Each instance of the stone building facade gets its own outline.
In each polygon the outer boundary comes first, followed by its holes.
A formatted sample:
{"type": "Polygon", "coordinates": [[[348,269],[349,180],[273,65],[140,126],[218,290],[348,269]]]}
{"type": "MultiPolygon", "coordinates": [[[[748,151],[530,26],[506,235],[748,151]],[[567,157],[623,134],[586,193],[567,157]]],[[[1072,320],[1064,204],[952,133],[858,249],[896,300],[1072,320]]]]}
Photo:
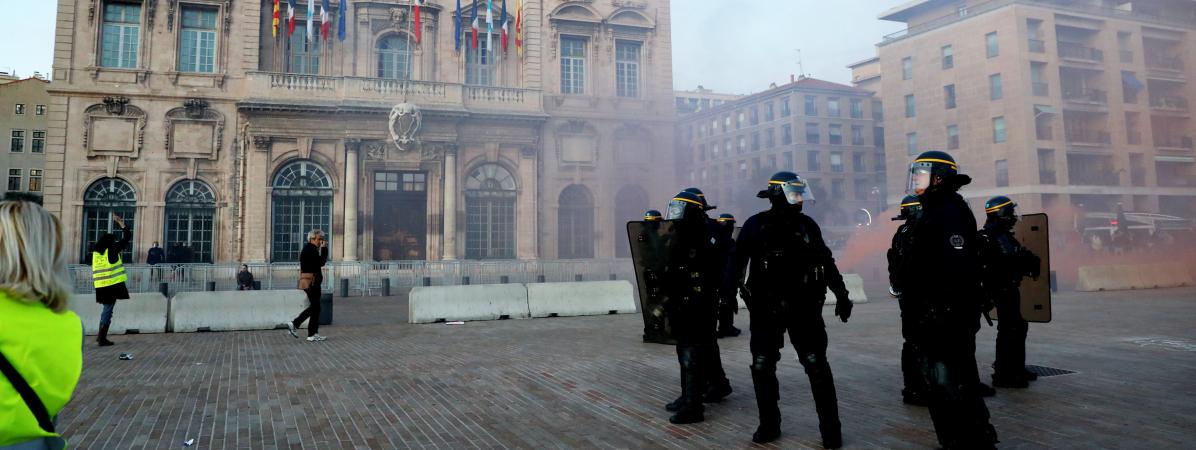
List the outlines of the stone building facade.
{"type": "Polygon", "coordinates": [[[640,217],[650,202],[673,188],[673,101],[668,0],[523,0],[523,49],[515,47],[515,0],[506,0],[511,22],[508,49],[501,50],[500,1],[494,2],[495,35],[487,48],[484,1],[477,2],[482,25],[478,49],[470,41],[473,2],[463,2],[459,26],[455,1],[432,0],[420,6],[417,43],[415,9],[410,1],[333,1],[328,39],[320,36],[320,2],[299,1],[294,34],[289,34],[287,2],[282,0],[278,37],[274,37],[270,0],[60,0],[47,155],[46,205],[61,216],[81,256],[99,234],[111,229],[110,212],[121,213],[135,225],[135,239],[128,258],[140,261],[152,242],[161,242],[169,256],[194,262],[295,261],[308,229],[328,229],[335,260],[397,260],[605,258],[628,254],[623,222],[640,217]],[[306,39],[306,6],[314,5],[314,39],[306,39]],[[340,11],[345,15],[345,40],[337,39],[340,11]]]}
{"type": "Polygon", "coordinates": [[[33,77],[19,80],[0,77],[0,137],[0,175],[4,176],[4,182],[0,186],[0,199],[9,192],[41,195],[44,184],[44,169],[48,111],[50,97],[47,91],[48,81],[33,77]]]}

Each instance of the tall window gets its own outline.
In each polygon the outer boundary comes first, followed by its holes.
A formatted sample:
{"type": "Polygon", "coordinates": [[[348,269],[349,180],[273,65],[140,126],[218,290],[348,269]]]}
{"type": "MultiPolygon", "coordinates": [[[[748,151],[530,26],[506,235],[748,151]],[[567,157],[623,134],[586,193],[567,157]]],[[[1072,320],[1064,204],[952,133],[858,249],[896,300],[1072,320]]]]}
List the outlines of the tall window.
{"type": "Polygon", "coordinates": [[[759,132],[753,132],[751,135],[751,147],[752,151],[756,151],[760,150],[760,136],[759,132]]]}
{"type": "MultiPolygon", "coordinates": [[[[111,219],[114,213],[123,218],[130,232],[135,233],[136,195],[132,186],[122,179],[114,178],[103,178],[93,183],[84,193],[83,218],[82,234],[83,238],[80,261],[86,264],[91,262],[90,252],[92,247],[104,234],[117,231],[120,227],[111,219]]],[[[135,245],[131,245],[120,254],[125,263],[134,263],[135,245]]]]}
{"type": "Polygon", "coordinates": [[[28,192],[42,192],[42,187],[43,169],[30,169],[29,171],[28,192]]]}
{"type": "Polygon", "coordinates": [[[985,35],[986,42],[986,54],[988,58],[999,56],[999,46],[997,38],[997,32],[992,32],[985,35]]]}
{"type": "Polygon", "coordinates": [[[296,160],[285,165],[278,171],[273,180],[272,217],[272,246],[271,257],[272,261],[289,262],[298,261],[302,248],[307,241],[306,234],[313,229],[323,230],[331,241],[332,182],[325,170],[314,162],[306,160],[296,160]]]}
{"type": "Polygon", "coordinates": [[[993,74],[989,76],[990,86],[990,100],[1000,100],[1003,96],[1002,79],[1001,74],[993,74]]]}
{"type": "Polygon", "coordinates": [[[831,117],[840,117],[840,109],[839,98],[835,97],[827,98],[827,105],[828,115],[831,117]]]}
{"type": "Polygon", "coordinates": [[[774,112],[774,107],[772,102],[768,102],[765,106],[765,121],[771,121],[775,119],[774,112]]]}
{"type": "Polygon", "coordinates": [[[765,144],[767,148],[771,148],[775,147],[775,129],[771,128],[766,130],[765,138],[766,144],[765,144]]]}
{"type": "Polygon", "coordinates": [[[820,171],[819,151],[807,151],[807,170],[813,172],[820,171]]]}
{"type": "MultiPolygon", "coordinates": [[[[306,41],[306,24],[296,20],[295,32],[290,36],[288,48],[289,53],[288,64],[288,71],[292,73],[305,74],[320,74],[320,33],[314,32],[312,42],[306,41]]],[[[312,26],[319,26],[317,23],[312,26]]]]}
{"type": "MultiPolygon", "coordinates": [[[[407,40],[399,35],[391,34],[379,40],[377,46],[377,77],[387,79],[409,79],[411,75],[411,55],[407,40]]],[[[476,70],[477,65],[489,65],[485,42],[480,42],[478,49],[466,49],[467,79],[476,70]],[[471,67],[471,61],[475,67],[471,67]]],[[[489,84],[489,74],[487,73],[485,79],[476,81],[486,81],[485,83],[477,82],[469,84],[489,84]]]]}
{"type": "Polygon", "coordinates": [[[842,152],[830,152],[830,166],[832,172],[844,172],[843,156],[842,152]]]}
{"type": "Polygon", "coordinates": [[[594,204],[592,196],[586,187],[574,184],[569,186],[562,191],[559,197],[558,230],[558,258],[563,259],[594,258],[594,204]]]}
{"type": "Polygon", "coordinates": [[[819,125],[816,123],[806,123],[805,130],[806,128],[806,144],[816,144],[820,143],[820,134],[819,125]]]}
{"type": "Polygon", "coordinates": [[[905,103],[905,117],[910,118],[915,117],[916,113],[915,104],[915,98],[913,94],[909,94],[904,97],[905,103]]]}
{"type": "Polygon", "coordinates": [[[865,157],[863,153],[856,152],[852,154],[853,170],[857,172],[865,172],[866,170],[865,157]]]}
{"type": "Polygon", "coordinates": [[[213,230],[216,202],[214,193],[208,184],[197,180],[187,180],[176,183],[166,194],[166,207],[165,248],[168,254],[175,253],[173,257],[178,258],[180,249],[188,257],[186,262],[197,263],[213,263],[213,230]]]}
{"type": "Polygon", "coordinates": [[[945,109],[952,109],[956,108],[956,95],[955,84],[943,86],[944,98],[944,105],[945,109]]]}
{"type": "Polygon", "coordinates": [[[953,57],[953,49],[951,45],[941,47],[941,51],[942,69],[948,69],[952,68],[954,64],[953,57]]]}
{"type": "Polygon", "coordinates": [[[121,68],[136,68],[139,48],[141,5],[137,3],[129,3],[113,1],[104,2],[102,20],[100,65],[104,67],[121,68]]]}
{"type": "Polygon", "coordinates": [[[484,164],[470,171],[465,183],[466,223],[466,259],[513,259],[515,255],[515,219],[516,183],[509,171],[496,164],[484,164]]]}
{"type": "Polygon", "coordinates": [[[36,105],[35,106],[35,115],[45,115],[46,111],[46,105],[42,104],[38,104],[36,105]]]}
{"type": "Polygon", "coordinates": [[[738,144],[738,153],[743,154],[746,150],[746,137],[744,136],[738,136],[737,142],[738,144]]]}
{"type": "Polygon", "coordinates": [[[788,97],[781,99],[781,117],[789,117],[791,114],[790,102],[788,97]]]}
{"type": "Polygon", "coordinates": [[[616,90],[619,97],[636,98],[640,96],[640,58],[642,43],[631,41],[618,41],[616,45],[616,90]]]}
{"type": "Polygon", "coordinates": [[[909,80],[913,78],[913,66],[911,57],[906,57],[901,60],[902,66],[902,80],[909,80]]]}
{"type": "Polygon", "coordinates": [[[789,124],[785,124],[782,128],[782,144],[787,145],[792,144],[793,140],[792,126],[789,124]]]}
{"type": "Polygon", "coordinates": [[[7,191],[18,191],[22,190],[22,184],[23,178],[22,173],[22,169],[17,168],[15,169],[8,169],[7,191]]]}
{"type": "Polygon", "coordinates": [[[818,116],[817,98],[816,96],[808,95],[804,97],[804,101],[805,115],[810,116],[818,116]]]}
{"type": "Polygon", "coordinates": [[[834,145],[839,145],[843,144],[842,133],[842,124],[830,124],[829,127],[829,138],[828,143],[834,145]]]}
{"type": "Polygon", "coordinates": [[[859,126],[851,126],[851,144],[857,146],[864,145],[864,140],[863,127],[859,126]]]}
{"type": "Polygon", "coordinates": [[[43,153],[45,143],[46,131],[42,130],[35,130],[32,132],[31,149],[31,153],[43,153]]]}
{"type": "Polygon", "coordinates": [[[996,180],[996,187],[1005,187],[1009,186],[1009,176],[1007,160],[998,160],[995,162],[996,180]]]}
{"type": "Polygon", "coordinates": [[[561,37],[561,88],[563,94],[585,94],[586,46],[586,39],[571,37],[561,37]]]}
{"type": "Polygon", "coordinates": [[[10,152],[23,152],[24,150],[25,130],[12,130],[11,135],[10,152]]]}
{"type": "Polygon", "coordinates": [[[25,107],[26,105],[22,103],[17,103],[15,104],[14,113],[17,115],[24,115],[25,113],[25,107]]]}
{"type": "Polygon", "coordinates": [[[959,148],[959,131],[957,125],[949,125],[946,130],[947,136],[947,146],[948,150],[954,150],[959,148]]]}
{"type": "Polygon", "coordinates": [[[792,171],[796,169],[794,166],[794,158],[792,152],[784,152],[782,156],[782,165],[781,169],[786,170],[792,171]]]}
{"type": "Polygon", "coordinates": [[[759,123],[759,118],[758,107],[753,106],[749,109],[750,119],[750,125],[754,126],[759,123]]]}
{"type": "Polygon", "coordinates": [[[850,99],[850,117],[853,119],[863,119],[862,100],[860,99],[856,99],[852,98],[854,99],[850,99]]]}
{"type": "Polygon", "coordinates": [[[1003,116],[999,117],[992,118],[993,132],[993,143],[1005,143],[1007,138],[1006,131],[1005,120],[1003,116]]]}
{"type": "Polygon", "coordinates": [[[182,72],[188,72],[211,73],[215,71],[215,60],[217,9],[211,7],[183,6],[181,16],[181,29],[179,45],[179,55],[178,70],[182,72]]]}
{"type": "Polygon", "coordinates": [[[907,155],[918,155],[917,140],[917,132],[906,133],[906,139],[907,155]]]}

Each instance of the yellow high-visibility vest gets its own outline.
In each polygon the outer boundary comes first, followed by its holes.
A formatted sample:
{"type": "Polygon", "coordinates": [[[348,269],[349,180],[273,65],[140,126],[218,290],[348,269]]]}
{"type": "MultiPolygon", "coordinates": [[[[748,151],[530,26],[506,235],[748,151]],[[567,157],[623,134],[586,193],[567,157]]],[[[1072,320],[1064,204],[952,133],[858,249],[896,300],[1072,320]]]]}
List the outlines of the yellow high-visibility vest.
{"type": "MultiPolygon", "coordinates": [[[[0,314],[4,323],[0,328],[0,350],[36,393],[51,417],[56,417],[70,399],[81,375],[83,331],[79,316],[69,310],[57,314],[40,303],[20,301],[0,291],[0,314]]],[[[0,376],[0,448],[34,440],[54,437],[58,435],[42,430],[32,412],[14,388],[0,376]]]]}
{"type": "Polygon", "coordinates": [[[109,263],[108,254],[108,249],[102,253],[96,252],[92,252],[92,261],[93,279],[94,287],[98,288],[110,286],[124,282],[128,279],[123,266],[123,261],[119,255],[116,263],[109,263]]]}

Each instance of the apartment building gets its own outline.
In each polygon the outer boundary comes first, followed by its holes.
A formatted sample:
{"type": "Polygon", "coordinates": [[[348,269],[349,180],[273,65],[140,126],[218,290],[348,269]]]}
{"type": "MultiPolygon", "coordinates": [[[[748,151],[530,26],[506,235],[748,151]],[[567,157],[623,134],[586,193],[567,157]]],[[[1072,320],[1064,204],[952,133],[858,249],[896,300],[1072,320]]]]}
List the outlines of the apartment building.
{"type": "Polygon", "coordinates": [[[5,79],[0,82],[0,135],[3,139],[0,143],[0,175],[4,175],[4,182],[0,186],[0,199],[9,193],[26,193],[39,196],[43,193],[48,108],[50,97],[47,91],[49,82],[36,76],[24,79],[5,79]]]}

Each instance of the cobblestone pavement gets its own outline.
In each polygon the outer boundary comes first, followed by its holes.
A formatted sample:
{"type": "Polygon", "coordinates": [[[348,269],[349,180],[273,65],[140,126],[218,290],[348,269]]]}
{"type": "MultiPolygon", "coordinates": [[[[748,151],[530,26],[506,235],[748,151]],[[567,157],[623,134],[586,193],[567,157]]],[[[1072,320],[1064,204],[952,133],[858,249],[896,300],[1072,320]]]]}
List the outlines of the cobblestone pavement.
{"type": "MultiPolygon", "coordinates": [[[[138,335],[115,336],[116,347],[99,348],[87,342],[84,377],[58,422],[75,449],[171,449],[192,438],[201,449],[472,448],[737,448],[749,447],[757,416],[748,368],[748,335],[720,341],[724,363],[736,393],[707,409],[707,422],[690,426],[669,425],[663,405],[678,394],[678,372],[673,348],[640,342],[641,323],[639,315],[476,322],[460,325],[406,325],[403,297],[338,300],[335,325],[323,329],[329,340],[310,344],[276,331],[138,335]],[[119,352],[134,352],[133,361],[118,361],[119,352]]],[[[1191,446],[1196,437],[1196,330],[1196,288],[1087,294],[1065,293],[1056,296],[1054,323],[1031,325],[1027,363],[1077,371],[1073,374],[1040,379],[1027,390],[1002,390],[988,402],[1004,448],[1177,448],[1191,446]]],[[[896,301],[875,298],[873,303],[858,305],[850,323],[831,322],[828,307],[829,355],[838,388],[846,448],[928,448],[936,445],[927,411],[900,403],[899,338],[896,301]]],[[[820,442],[807,380],[788,348],[779,372],[782,382],[783,439],[770,448],[818,448],[820,442]]],[[[978,338],[982,377],[988,377],[996,329],[985,328],[978,338]]],[[[746,314],[740,314],[737,324],[746,330],[746,314]]]]}

